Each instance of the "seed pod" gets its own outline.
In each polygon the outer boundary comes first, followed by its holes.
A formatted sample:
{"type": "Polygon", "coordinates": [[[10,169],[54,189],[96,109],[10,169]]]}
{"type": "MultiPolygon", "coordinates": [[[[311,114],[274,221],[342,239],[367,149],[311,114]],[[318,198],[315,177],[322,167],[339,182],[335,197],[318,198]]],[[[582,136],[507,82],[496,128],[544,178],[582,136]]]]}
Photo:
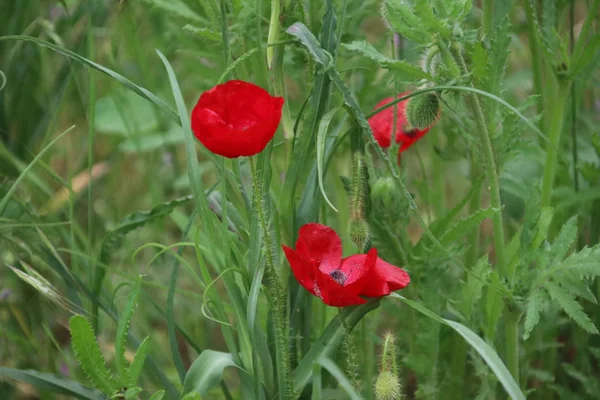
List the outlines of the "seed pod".
{"type": "Polygon", "coordinates": [[[414,127],[421,129],[427,128],[434,124],[439,117],[440,109],[439,99],[437,95],[433,93],[425,93],[411,98],[406,105],[406,116],[409,123],[414,127]]]}

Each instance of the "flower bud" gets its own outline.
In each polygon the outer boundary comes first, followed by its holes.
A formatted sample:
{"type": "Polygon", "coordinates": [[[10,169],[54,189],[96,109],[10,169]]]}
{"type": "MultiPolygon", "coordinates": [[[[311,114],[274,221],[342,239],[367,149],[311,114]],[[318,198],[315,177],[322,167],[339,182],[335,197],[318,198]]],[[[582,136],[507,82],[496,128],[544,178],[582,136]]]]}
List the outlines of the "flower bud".
{"type": "Polygon", "coordinates": [[[408,214],[409,209],[407,200],[405,195],[396,183],[392,177],[384,177],[375,181],[371,188],[371,193],[372,214],[375,219],[393,225],[400,224],[408,214]]]}
{"type": "Polygon", "coordinates": [[[422,130],[427,128],[434,124],[439,117],[440,109],[439,99],[437,95],[433,93],[426,93],[410,98],[406,106],[406,116],[408,121],[412,126],[422,130]]]}
{"type": "Polygon", "coordinates": [[[349,223],[348,232],[350,239],[354,243],[356,247],[362,251],[365,247],[369,239],[370,233],[370,229],[367,221],[361,218],[362,219],[351,219],[349,223]]]}
{"type": "Polygon", "coordinates": [[[397,377],[390,371],[385,371],[380,373],[376,381],[374,386],[375,398],[378,400],[396,400],[400,399],[402,395],[401,390],[401,386],[399,381],[397,377]]]}

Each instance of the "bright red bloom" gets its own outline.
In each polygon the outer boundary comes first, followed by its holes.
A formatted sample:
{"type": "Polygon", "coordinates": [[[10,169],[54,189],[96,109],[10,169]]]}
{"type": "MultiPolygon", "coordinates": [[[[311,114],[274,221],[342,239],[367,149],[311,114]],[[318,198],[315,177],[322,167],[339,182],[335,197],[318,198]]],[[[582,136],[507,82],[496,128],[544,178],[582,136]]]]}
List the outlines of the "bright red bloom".
{"type": "Polygon", "coordinates": [[[405,271],[378,258],[376,249],[372,249],[366,254],[359,254],[342,258],[342,247],[340,238],[332,228],[316,223],[310,223],[301,227],[295,250],[286,246],[282,246],[295,277],[302,286],[312,294],[322,299],[324,303],[331,306],[340,307],[362,304],[367,301],[361,297],[381,297],[387,295],[391,292],[406,287],[410,281],[410,277],[405,271]]]}
{"type": "MultiPolygon", "coordinates": [[[[394,122],[394,107],[397,113],[396,122],[396,143],[400,143],[399,153],[403,152],[409,148],[429,131],[429,127],[423,130],[411,127],[406,118],[405,111],[408,100],[404,100],[391,107],[389,107],[372,117],[368,121],[373,131],[375,138],[381,147],[386,148],[390,147],[391,143],[391,135],[394,122]]],[[[391,97],[383,100],[376,105],[374,109],[381,108],[395,99],[391,97]]],[[[410,93],[406,92],[401,94],[397,98],[405,96],[410,93]]]]}
{"type": "Polygon", "coordinates": [[[196,137],[204,146],[214,153],[230,158],[254,155],[262,151],[275,134],[281,118],[281,113],[284,99],[280,97],[274,97],[257,85],[239,80],[232,80],[216,86],[202,94],[191,114],[191,126],[196,137]]]}

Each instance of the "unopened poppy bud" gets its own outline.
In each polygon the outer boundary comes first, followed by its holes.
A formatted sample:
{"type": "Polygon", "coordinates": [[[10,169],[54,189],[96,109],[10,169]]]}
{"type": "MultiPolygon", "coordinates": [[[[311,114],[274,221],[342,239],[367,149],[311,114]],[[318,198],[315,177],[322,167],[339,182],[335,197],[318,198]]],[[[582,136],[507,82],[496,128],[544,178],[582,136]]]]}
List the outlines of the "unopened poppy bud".
{"type": "Polygon", "coordinates": [[[426,93],[411,98],[406,105],[406,116],[410,125],[419,129],[424,129],[429,127],[435,123],[439,116],[440,108],[439,99],[437,95],[433,93],[426,93]]]}
{"type": "Polygon", "coordinates": [[[380,373],[376,381],[374,386],[375,398],[378,400],[399,400],[402,396],[401,386],[397,377],[390,371],[385,371],[380,373]]]}
{"type": "Polygon", "coordinates": [[[408,214],[409,209],[406,196],[398,186],[392,177],[385,177],[376,180],[371,189],[371,193],[372,214],[377,220],[392,224],[400,223],[408,214]]]}
{"type": "Polygon", "coordinates": [[[368,224],[366,220],[362,219],[351,219],[349,225],[348,232],[351,240],[357,248],[361,250],[365,248],[365,246],[369,239],[370,233],[370,229],[368,224]]]}

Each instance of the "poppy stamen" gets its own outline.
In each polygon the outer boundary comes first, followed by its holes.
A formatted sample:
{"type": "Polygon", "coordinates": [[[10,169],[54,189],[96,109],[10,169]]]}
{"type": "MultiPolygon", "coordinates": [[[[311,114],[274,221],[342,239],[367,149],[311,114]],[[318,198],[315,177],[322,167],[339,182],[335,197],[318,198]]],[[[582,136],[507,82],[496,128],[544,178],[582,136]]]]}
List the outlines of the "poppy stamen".
{"type": "Polygon", "coordinates": [[[335,281],[342,286],[343,286],[347,279],[347,277],[344,272],[340,271],[342,270],[337,269],[330,273],[330,277],[335,281]]]}

